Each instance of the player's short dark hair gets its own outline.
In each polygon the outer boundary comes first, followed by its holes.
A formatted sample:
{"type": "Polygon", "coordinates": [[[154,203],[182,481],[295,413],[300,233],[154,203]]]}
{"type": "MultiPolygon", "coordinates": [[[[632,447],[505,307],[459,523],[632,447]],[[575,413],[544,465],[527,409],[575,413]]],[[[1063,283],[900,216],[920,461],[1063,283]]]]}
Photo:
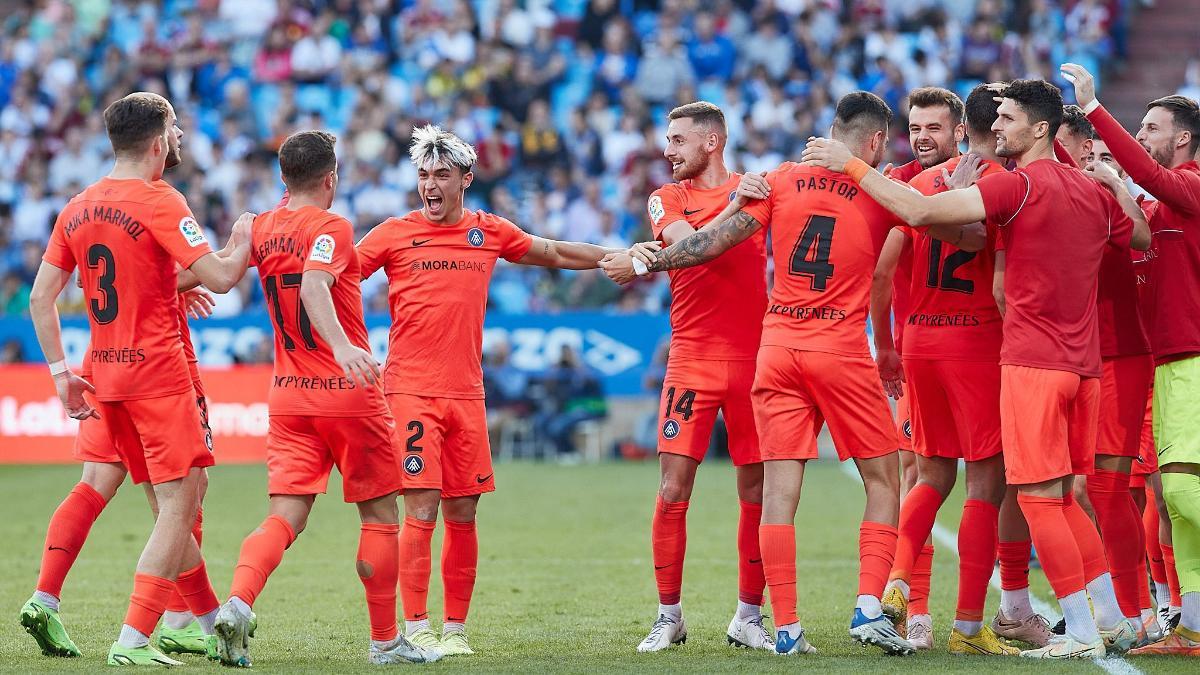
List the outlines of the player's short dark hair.
{"type": "Polygon", "coordinates": [[[1096,132],[1094,127],[1091,122],[1087,119],[1086,113],[1077,105],[1072,104],[1064,106],[1062,121],[1062,126],[1068,129],[1069,133],[1078,138],[1087,140],[1096,138],[1096,132]]]}
{"type": "Polygon", "coordinates": [[[886,132],[893,117],[893,112],[884,100],[876,95],[865,91],[856,91],[845,95],[837,103],[833,128],[835,136],[861,139],[878,131],[886,132]]]}
{"type": "Polygon", "coordinates": [[[723,136],[727,134],[726,118],[722,110],[715,104],[705,101],[696,101],[673,108],[668,115],[668,119],[672,120],[681,119],[691,119],[694,124],[711,128],[717,131],[723,136]]]}
{"type": "Polygon", "coordinates": [[[1195,100],[1181,95],[1171,95],[1151,101],[1147,106],[1147,111],[1156,107],[1162,107],[1171,112],[1174,124],[1177,129],[1184,130],[1191,132],[1192,139],[1188,150],[1194,154],[1200,145],[1200,107],[1195,100]]]}
{"type": "Polygon", "coordinates": [[[160,95],[148,92],[134,92],[110,104],[104,111],[104,120],[110,143],[116,156],[143,152],[150,140],[165,133],[170,114],[170,103],[160,95]]]}
{"type": "Polygon", "coordinates": [[[288,137],[279,149],[279,162],[283,181],[291,192],[303,192],[314,188],[330,172],[336,169],[336,156],[334,148],[337,139],[335,135],[324,131],[310,130],[296,133],[288,137]]]}
{"type": "Polygon", "coordinates": [[[931,86],[918,88],[909,93],[908,100],[910,108],[928,108],[940,106],[944,106],[949,110],[952,122],[955,126],[963,122],[964,114],[964,103],[956,94],[945,88],[931,86]]]}
{"type": "Polygon", "coordinates": [[[1054,85],[1043,80],[1018,79],[1010,82],[1001,96],[1015,101],[1033,123],[1047,122],[1049,126],[1049,136],[1052,140],[1063,120],[1063,103],[1061,91],[1054,85]]]}
{"type": "Polygon", "coordinates": [[[964,118],[967,128],[968,136],[972,138],[983,137],[993,134],[991,129],[997,118],[997,109],[999,104],[995,99],[996,93],[984,84],[979,84],[971,91],[964,104],[965,114],[964,118]]]}

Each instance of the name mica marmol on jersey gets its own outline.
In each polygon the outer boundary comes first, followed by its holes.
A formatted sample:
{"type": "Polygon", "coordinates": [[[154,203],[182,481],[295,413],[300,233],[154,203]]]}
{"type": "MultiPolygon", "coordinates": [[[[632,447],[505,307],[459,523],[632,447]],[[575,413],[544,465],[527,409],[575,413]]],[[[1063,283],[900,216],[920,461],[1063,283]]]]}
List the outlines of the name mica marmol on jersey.
{"type": "Polygon", "coordinates": [[[826,306],[818,307],[801,307],[771,304],[768,310],[770,314],[789,316],[796,320],[816,320],[841,321],[846,319],[846,311],[839,308],[826,306]]]}
{"type": "Polygon", "coordinates": [[[114,225],[125,231],[133,240],[138,241],[140,235],[146,231],[145,226],[118,208],[96,205],[89,211],[85,209],[78,212],[64,227],[64,234],[70,236],[82,225],[96,220],[114,225]]]}

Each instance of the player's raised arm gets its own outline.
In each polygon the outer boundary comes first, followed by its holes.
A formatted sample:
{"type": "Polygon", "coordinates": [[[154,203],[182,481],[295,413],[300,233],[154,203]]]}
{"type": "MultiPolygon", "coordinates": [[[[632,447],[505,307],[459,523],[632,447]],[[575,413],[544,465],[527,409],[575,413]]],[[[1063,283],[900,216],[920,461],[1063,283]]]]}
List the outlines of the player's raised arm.
{"type": "MultiPolygon", "coordinates": [[[[234,284],[239,281],[248,264],[249,248],[249,228],[255,214],[245,213],[235,222],[234,230],[227,241],[226,246],[212,254],[222,260],[232,258],[238,255],[246,255],[246,260],[242,266],[242,270],[234,284]],[[238,226],[246,217],[250,217],[240,235],[237,231],[238,226]]],[[[204,283],[192,268],[179,270],[177,289],[182,293],[189,291],[204,283]]],[[[216,291],[221,293],[229,291],[223,291],[216,291]]]]}
{"type": "Polygon", "coordinates": [[[1104,162],[1094,161],[1085,168],[1085,174],[1092,178],[1112,192],[1125,215],[1133,221],[1133,231],[1130,243],[1130,247],[1136,250],[1144,251],[1149,249],[1151,242],[1151,234],[1148,222],[1142,209],[1130,192],[1121,176],[1110,166],[1104,162]]]}
{"type": "Polygon", "coordinates": [[[802,161],[847,175],[856,181],[877,202],[914,227],[929,227],[930,235],[953,244],[964,251],[978,251],[986,244],[986,230],[980,224],[986,217],[986,211],[981,194],[976,186],[926,196],[884,176],[860,159],[854,157],[847,146],[840,141],[822,138],[810,138],[802,156],[802,161]]]}
{"type": "Polygon", "coordinates": [[[210,253],[196,260],[188,269],[206,287],[216,293],[226,293],[238,283],[244,275],[249,261],[249,230],[256,214],[243,213],[236,221],[225,250],[229,251],[227,256],[223,257],[217,253],[210,253]]]}

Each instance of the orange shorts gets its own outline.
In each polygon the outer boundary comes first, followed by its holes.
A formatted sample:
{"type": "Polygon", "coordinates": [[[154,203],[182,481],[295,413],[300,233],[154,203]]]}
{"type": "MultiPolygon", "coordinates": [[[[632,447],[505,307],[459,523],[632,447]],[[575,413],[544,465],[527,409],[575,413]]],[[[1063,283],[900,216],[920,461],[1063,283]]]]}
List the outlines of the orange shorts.
{"type": "Polygon", "coordinates": [[[896,403],[895,411],[896,419],[896,431],[899,442],[899,450],[913,452],[913,430],[911,397],[911,389],[908,382],[902,382],[902,396],[896,403]]]}
{"type": "MultiPolygon", "coordinates": [[[[80,462],[121,463],[121,458],[104,419],[89,418],[80,423],[73,449],[73,457],[80,462]]],[[[211,436],[207,404],[201,379],[193,379],[193,386],[196,393],[196,403],[201,415],[201,422],[211,443],[211,436]]],[[[84,397],[93,407],[98,409],[98,403],[92,394],[85,392],[84,397]]]]}
{"type": "Polygon", "coordinates": [[[1144,486],[1144,477],[1157,472],[1159,468],[1157,451],[1153,435],[1152,415],[1153,405],[1153,392],[1152,387],[1148,392],[1139,444],[1139,453],[1131,467],[1131,486],[1144,486]],[[1132,481],[1138,478],[1141,482],[1135,485],[1132,481]]]}
{"type": "Polygon", "coordinates": [[[700,463],[707,453],[718,410],[722,410],[728,434],[729,453],[733,464],[737,466],[761,462],[750,391],[754,380],[755,363],[751,361],[723,361],[673,359],[669,360],[664,380],[660,404],[658,452],[687,456],[700,463]]]}
{"type": "Polygon", "coordinates": [[[1101,391],[1098,427],[1097,454],[1138,458],[1145,418],[1145,397],[1152,387],[1154,374],[1154,363],[1151,354],[1105,359],[1102,363],[1101,391]]]}
{"type": "Polygon", "coordinates": [[[369,417],[319,417],[303,415],[270,415],[267,442],[268,495],[314,495],[326,492],[331,468],[336,465],[342,476],[344,500],[349,503],[356,503],[383,496],[400,490],[399,466],[393,440],[394,424],[389,415],[383,414],[369,417]]]}
{"type": "Polygon", "coordinates": [[[910,360],[905,362],[909,391],[912,397],[913,445],[915,453],[925,457],[938,457],[979,461],[1001,453],[1000,394],[1000,368],[997,363],[961,361],[910,360]]]}
{"type": "Polygon", "coordinates": [[[483,399],[457,399],[425,397],[407,394],[387,394],[387,401],[397,424],[395,439],[402,461],[402,485],[404,489],[439,489],[443,498],[468,496],[495,491],[495,484],[486,421],[486,411],[483,399]]]}
{"type": "Polygon", "coordinates": [[[118,458],[125,466],[135,484],[150,481],[153,485],[184,478],[192,468],[214,466],[211,434],[207,427],[207,407],[201,408],[203,396],[194,390],[155,398],[111,402],[99,402],[98,410],[118,453],[118,458]]]}
{"type": "Polygon", "coordinates": [[[1100,391],[1099,378],[1084,378],[1072,372],[1003,364],[1001,371],[1000,410],[1002,438],[1007,483],[1016,485],[1038,483],[1071,475],[1089,475],[1093,473],[1100,391]]]}
{"type": "Polygon", "coordinates": [[[765,345],[759,349],[755,381],[752,395],[763,460],[806,460],[817,458],[817,437],[823,425],[827,423],[840,460],[873,458],[896,452],[899,444],[893,419],[873,361],[868,357],[851,357],[765,345]]]}

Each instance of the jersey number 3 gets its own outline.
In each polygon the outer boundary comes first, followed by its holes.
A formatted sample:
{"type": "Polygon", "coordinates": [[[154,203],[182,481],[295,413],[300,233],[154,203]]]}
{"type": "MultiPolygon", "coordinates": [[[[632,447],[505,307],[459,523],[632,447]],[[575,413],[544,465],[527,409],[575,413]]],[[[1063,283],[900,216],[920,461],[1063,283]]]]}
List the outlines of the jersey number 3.
{"type": "Polygon", "coordinates": [[[111,249],[102,244],[93,244],[87,251],[87,265],[90,270],[102,269],[97,281],[99,292],[103,294],[103,305],[98,298],[90,300],[90,311],[95,321],[99,324],[108,324],[115,320],[118,314],[118,298],[115,286],[116,272],[116,263],[111,249]]]}
{"type": "Polygon", "coordinates": [[[792,251],[788,273],[809,278],[812,291],[826,291],[828,279],[834,275],[834,266],[829,261],[831,244],[836,221],[834,217],[822,215],[811,215],[792,251]]]}

